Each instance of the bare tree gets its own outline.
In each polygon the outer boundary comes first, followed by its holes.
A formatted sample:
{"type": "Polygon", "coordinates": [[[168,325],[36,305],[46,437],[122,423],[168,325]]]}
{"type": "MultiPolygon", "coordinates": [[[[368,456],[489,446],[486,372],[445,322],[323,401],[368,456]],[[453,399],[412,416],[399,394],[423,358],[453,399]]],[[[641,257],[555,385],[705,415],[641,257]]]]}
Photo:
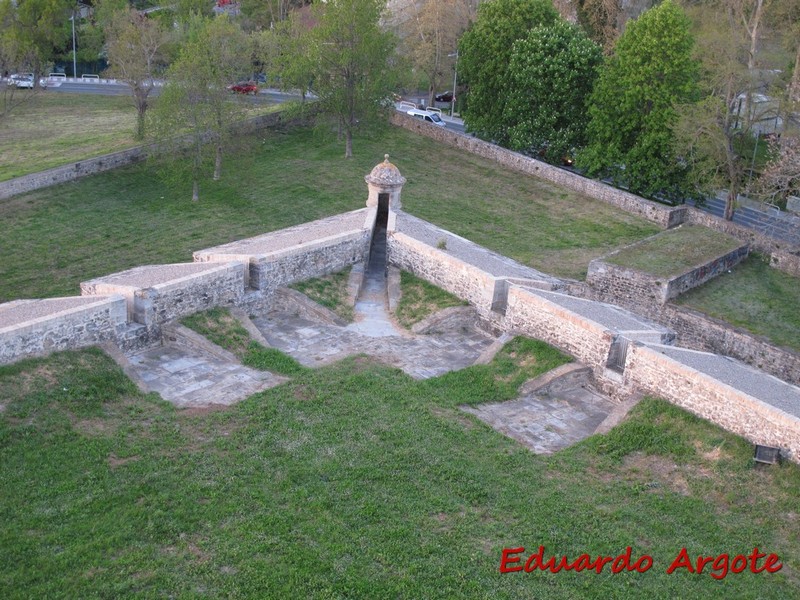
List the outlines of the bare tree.
{"type": "Polygon", "coordinates": [[[125,82],[130,88],[134,105],[137,111],[137,117],[135,135],[136,139],[143,139],[145,134],[145,115],[149,105],[149,97],[155,86],[154,72],[158,64],[159,51],[170,39],[169,32],[164,29],[158,21],[149,19],[146,15],[132,9],[128,9],[114,14],[106,28],[107,49],[110,66],[107,72],[110,76],[125,82]]]}

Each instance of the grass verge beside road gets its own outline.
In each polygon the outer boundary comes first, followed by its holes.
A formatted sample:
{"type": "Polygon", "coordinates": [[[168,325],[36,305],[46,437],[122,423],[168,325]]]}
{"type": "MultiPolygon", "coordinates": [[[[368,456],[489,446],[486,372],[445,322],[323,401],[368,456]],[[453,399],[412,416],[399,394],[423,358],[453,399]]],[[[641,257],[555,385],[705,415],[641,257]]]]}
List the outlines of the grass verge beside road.
{"type": "Polygon", "coordinates": [[[679,297],[676,302],[766,337],[776,344],[800,351],[800,279],[772,268],[758,255],[752,255],[729,274],[724,274],[679,297]]]}
{"type": "Polygon", "coordinates": [[[0,511],[5,517],[0,536],[0,586],[6,598],[206,596],[210,597],[515,598],[788,598],[796,596],[800,569],[800,523],[796,516],[800,471],[794,464],[754,469],[750,444],[663,402],[647,398],[614,431],[550,456],[537,456],[458,409],[459,404],[512,398],[519,382],[560,364],[565,358],[541,343],[517,338],[490,363],[421,382],[361,356],[295,376],[292,381],[222,411],[178,410],[152,395],[142,396],[109,358],[95,350],[62,354],[0,368],[0,511]],[[617,556],[631,545],[633,557],[651,555],[655,566],[645,573],[576,572],[499,574],[502,549],[524,546],[523,560],[543,544],[546,556],[617,556]],[[754,547],[778,555],[785,568],[776,574],[728,573],[723,582],[712,578],[709,564],[703,574],[665,571],[684,546],[690,555],[750,554],[754,547]]]}

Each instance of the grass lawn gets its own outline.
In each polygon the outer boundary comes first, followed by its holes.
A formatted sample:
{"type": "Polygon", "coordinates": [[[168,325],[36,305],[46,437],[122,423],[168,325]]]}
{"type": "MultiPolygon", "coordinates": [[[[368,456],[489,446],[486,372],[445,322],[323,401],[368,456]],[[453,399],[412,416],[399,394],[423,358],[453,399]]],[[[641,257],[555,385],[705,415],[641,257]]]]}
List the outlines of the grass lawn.
{"type": "Polygon", "coordinates": [[[290,286],[304,294],[319,304],[329,309],[347,322],[352,322],[354,317],[354,308],[350,301],[348,290],[348,284],[351,268],[347,267],[341,271],[317,278],[300,282],[290,286]]]}
{"type": "Polygon", "coordinates": [[[466,302],[451,294],[406,271],[401,271],[401,295],[395,315],[399,323],[404,327],[409,329],[415,324],[429,316],[443,309],[450,307],[466,305],[466,302]]]}
{"type": "Polygon", "coordinates": [[[673,277],[734,250],[742,245],[737,239],[703,227],[683,225],[660,233],[629,248],[624,249],[608,258],[606,262],[643,271],[659,277],[673,277]]]}
{"type": "Polygon", "coordinates": [[[800,470],[791,464],[761,469],[753,468],[750,445],[661,401],[646,398],[618,428],[551,456],[537,456],[457,409],[457,405],[510,398],[521,381],[565,361],[556,351],[538,342],[516,338],[490,363],[420,382],[359,356],[318,370],[301,370],[292,380],[223,411],[177,410],[154,395],[142,396],[111,360],[97,350],[67,353],[0,368],[0,515],[0,589],[4,598],[492,598],[745,598],[784,599],[798,596],[800,563],[800,524],[797,500],[800,470]],[[526,547],[523,559],[543,544],[546,556],[616,556],[632,546],[632,556],[651,555],[655,566],[645,573],[576,572],[499,574],[502,548],[526,547]],[[731,573],[722,581],[683,570],[667,576],[666,569],[684,546],[691,556],[748,553],[754,548],[779,555],[784,568],[776,574],[731,573]]]}
{"type": "Polygon", "coordinates": [[[19,196],[0,203],[0,218],[6,225],[0,251],[0,300],[77,294],[79,282],[139,265],[190,261],[193,251],[365,206],[367,191],[363,177],[388,153],[408,180],[403,191],[404,209],[531,266],[558,275],[582,278],[590,259],[657,232],[658,228],[642,219],[535,179],[499,168],[493,163],[452,149],[398,128],[388,128],[369,138],[356,138],[353,160],[343,160],[343,143],[312,130],[270,132],[243,140],[242,151],[225,159],[222,180],[202,182],[200,202],[192,203],[190,189],[175,190],[166,186],[148,165],[133,166],[19,196]]]}
{"type": "MultiPolygon", "coordinates": [[[[69,162],[73,162],[129,148],[141,144],[133,138],[136,118],[136,111],[129,96],[109,96],[89,94],[69,94],[44,90],[36,94],[30,101],[14,109],[8,118],[0,123],[0,181],[59,166],[69,162]]],[[[248,114],[256,114],[270,109],[268,105],[247,105],[248,114]]],[[[14,94],[25,94],[29,90],[19,90],[14,94]]]]}
{"type": "Polygon", "coordinates": [[[724,274],[679,297],[677,303],[687,306],[769,338],[776,344],[800,351],[800,278],[794,277],[770,267],[758,256],[754,255],[733,269],[731,274],[724,274]]]}

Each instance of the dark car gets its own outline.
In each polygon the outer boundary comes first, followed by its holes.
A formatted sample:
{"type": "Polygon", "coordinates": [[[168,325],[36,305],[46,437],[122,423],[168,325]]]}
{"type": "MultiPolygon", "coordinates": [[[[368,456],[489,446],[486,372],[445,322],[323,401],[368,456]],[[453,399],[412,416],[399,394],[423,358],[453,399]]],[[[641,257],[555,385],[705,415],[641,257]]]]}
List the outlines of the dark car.
{"type": "Polygon", "coordinates": [[[446,91],[446,92],[439,94],[434,97],[437,102],[452,102],[454,99],[454,93],[451,91],[446,91]]]}
{"type": "Polygon", "coordinates": [[[229,90],[235,93],[242,94],[256,95],[258,92],[258,87],[254,81],[243,81],[227,87],[229,90]]]}

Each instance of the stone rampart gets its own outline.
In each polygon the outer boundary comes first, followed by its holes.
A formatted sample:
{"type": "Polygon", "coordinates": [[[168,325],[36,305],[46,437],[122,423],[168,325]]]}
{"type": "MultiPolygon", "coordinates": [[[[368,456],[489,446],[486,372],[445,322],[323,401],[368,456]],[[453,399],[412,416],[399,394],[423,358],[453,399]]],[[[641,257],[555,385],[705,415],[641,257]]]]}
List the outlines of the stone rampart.
{"type": "Polygon", "coordinates": [[[586,281],[602,295],[614,298],[635,298],[638,304],[648,304],[655,303],[663,305],[670,300],[732,268],[747,257],[749,250],[747,244],[679,274],[669,277],[659,277],[643,271],[611,263],[607,260],[618,252],[590,261],[586,281]]]}
{"type": "Polygon", "coordinates": [[[397,111],[390,117],[393,124],[446,144],[494,161],[501,165],[511,169],[535,176],[638,215],[664,228],[670,228],[684,222],[686,206],[671,207],[647,200],[633,194],[598,181],[503,148],[474,137],[461,135],[441,127],[426,123],[397,111]]]}
{"type": "Polygon", "coordinates": [[[432,247],[401,232],[391,232],[387,238],[387,255],[389,263],[429,281],[473,305],[479,313],[485,316],[491,311],[496,289],[500,285],[498,279],[442,250],[432,247]]]}
{"type": "Polygon", "coordinates": [[[626,380],[640,390],[664,398],[670,402],[745,438],[754,443],[782,448],[788,458],[800,463],[800,421],[797,417],[687,365],[661,353],[656,348],[634,343],[628,350],[625,372],[626,380]]]}
{"type": "Polygon", "coordinates": [[[90,299],[77,297],[36,300],[22,300],[0,305],[0,364],[8,364],[25,357],[38,356],[55,351],[84,347],[115,339],[117,335],[122,334],[127,322],[125,300],[120,296],[99,296],[90,299]]]}
{"type": "Polygon", "coordinates": [[[729,235],[749,245],[752,250],[771,257],[770,265],[788,274],[800,277],[800,248],[791,244],[778,240],[754,230],[699,210],[693,207],[687,207],[686,218],[687,223],[697,224],[729,235]]]}
{"type": "Polygon", "coordinates": [[[336,272],[356,263],[365,261],[368,255],[370,241],[377,211],[373,208],[365,208],[290,228],[200,251],[194,253],[194,262],[220,262],[239,261],[248,264],[247,283],[250,287],[267,293],[296,282],[336,272]]]}

